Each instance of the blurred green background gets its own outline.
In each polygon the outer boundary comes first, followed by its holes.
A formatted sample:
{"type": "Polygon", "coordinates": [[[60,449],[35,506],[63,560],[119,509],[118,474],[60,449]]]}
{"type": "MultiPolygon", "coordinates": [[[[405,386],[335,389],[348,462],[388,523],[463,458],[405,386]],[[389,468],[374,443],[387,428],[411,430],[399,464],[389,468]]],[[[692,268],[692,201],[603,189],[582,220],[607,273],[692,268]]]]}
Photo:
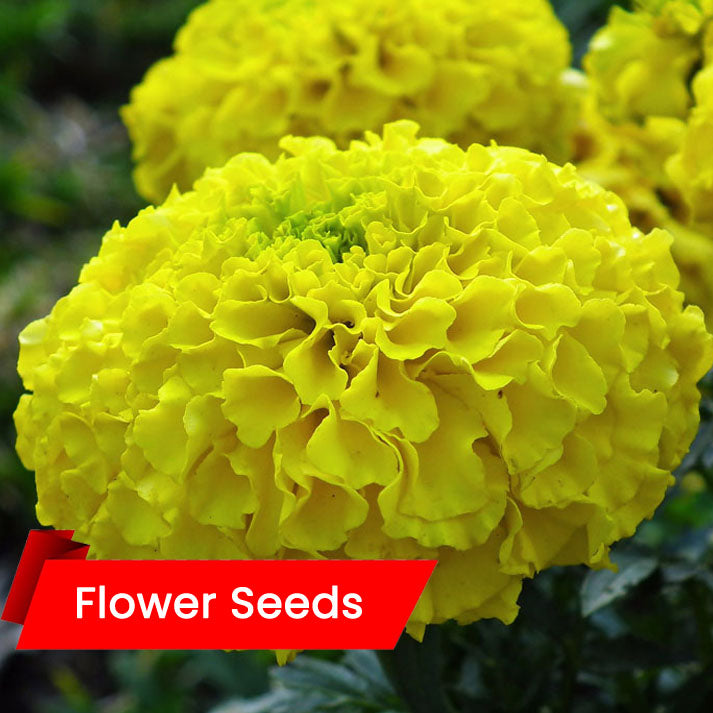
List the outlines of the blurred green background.
{"type": "MultiPolygon", "coordinates": [[[[701,432],[679,474],[679,482],[654,519],[614,551],[620,574],[572,568],[544,573],[524,588],[521,616],[511,628],[489,621],[432,631],[405,669],[393,671],[388,681],[375,655],[368,653],[300,655],[295,664],[276,671],[270,652],[206,652],[14,653],[18,627],[0,622],[0,709],[9,713],[120,713],[217,711],[221,713],[407,711],[438,713],[423,696],[405,693],[398,682],[418,682],[425,672],[465,711],[505,712],[588,711],[709,711],[713,696],[713,420],[713,380],[707,380],[701,432]]],[[[12,414],[22,389],[15,371],[18,332],[26,323],[47,313],[56,299],[71,288],[84,261],[96,252],[102,235],[115,219],[125,223],[143,204],[131,184],[130,146],[117,112],[151,63],[170,52],[173,35],[197,0],[0,0],[0,600],[4,599],[29,528],[35,527],[33,477],[16,460],[12,414]]],[[[607,0],[558,0],[553,5],[571,31],[577,64],[595,27],[602,24],[612,3],[607,0]]]]}

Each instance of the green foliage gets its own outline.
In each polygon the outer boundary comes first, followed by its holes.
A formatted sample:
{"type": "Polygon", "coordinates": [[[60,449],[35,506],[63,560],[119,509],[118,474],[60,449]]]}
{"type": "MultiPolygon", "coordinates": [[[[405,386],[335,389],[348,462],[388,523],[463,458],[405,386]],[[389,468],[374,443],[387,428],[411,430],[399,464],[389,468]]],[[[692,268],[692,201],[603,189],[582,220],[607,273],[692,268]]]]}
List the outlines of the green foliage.
{"type": "Polygon", "coordinates": [[[622,552],[612,559],[619,571],[603,570],[590,572],[584,580],[581,593],[581,608],[583,616],[588,616],[620,598],[637,585],[650,576],[657,566],[656,558],[622,552]]]}
{"type": "Polygon", "coordinates": [[[202,711],[224,696],[250,695],[264,690],[267,683],[265,656],[258,653],[238,652],[117,652],[105,657],[115,690],[105,695],[96,695],[97,680],[85,681],[76,673],[76,666],[58,665],[51,671],[50,676],[59,695],[41,702],[38,707],[39,713],[146,713],[168,713],[202,711]]]}
{"type": "Polygon", "coordinates": [[[345,654],[341,662],[335,663],[301,655],[289,666],[272,668],[271,675],[273,690],[252,700],[234,700],[213,709],[212,713],[325,713],[330,710],[342,713],[394,713],[401,710],[398,698],[384,672],[375,653],[371,651],[350,651],[345,654]]]}
{"type": "MultiPolygon", "coordinates": [[[[147,66],[170,50],[173,34],[197,0],[163,0],[149,4],[130,0],[18,0],[0,5],[0,61],[5,69],[0,77],[0,226],[3,245],[24,245],[10,239],[17,220],[68,232],[77,227],[102,227],[109,216],[127,220],[140,205],[131,182],[131,167],[126,136],[116,113],[118,105],[127,99],[129,88],[140,79],[147,66]]],[[[14,254],[4,262],[12,265],[14,254]]]]}

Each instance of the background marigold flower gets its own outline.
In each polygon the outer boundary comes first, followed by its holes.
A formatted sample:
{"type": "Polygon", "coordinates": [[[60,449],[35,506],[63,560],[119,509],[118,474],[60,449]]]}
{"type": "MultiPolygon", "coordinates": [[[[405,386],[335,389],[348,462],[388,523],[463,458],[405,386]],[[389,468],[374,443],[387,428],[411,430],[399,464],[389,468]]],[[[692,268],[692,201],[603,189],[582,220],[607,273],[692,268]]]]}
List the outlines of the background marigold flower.
{"type": "Polygon", "coordinates": [[[596,34],[584,59],[590,90],[584,113],[585,127],[581,138],[578,165],[582,173],[621,195],[630,210],[632,222],[645,231],[655,226],[666,228],[673,236],[672,253],[681,273],[681,286],[688,300],[701,306],[711,322],[713,313],[713,157],[713,95],[713,66],[711,60],[713,45],[713,3],[708,0],[641,0],[631,13],[615,6],[605,27],[596,34]]]}
{"type": "Polygon", "coordinates": [[[513,620],[522,579],[555,564],[607,565],[609,544],[630,534],[658,505],[697,428],[698,380],[712,361],[711,342],[698,307],[683,307],[666,232],[634,230],[618,197],[526,150],[473,144],[467,151],[440,139],[416,139],[417,125],[403,120],[341,152],[327,138],[285,138],[280,145],[289,155],[274,162],[255,154],[239,154],[220,169],[209,170],[189,194],[172,193],[163,206],[145,209],[125,227],[114,225],[70,294],[22,333],[19,369],[27,389],[17,409],[18,453],[36,472],[41,523],[75,530],[96,557],[235,558],[269,557],[438,558],[439,564],[409,623],[409,630],[419,637],[426,623],[455,619],[463,624],[485,616],[513,620]]]}
{"type": "Polygon", "coordinates": [[[239,151],[258,151],[274,159],[278,154],[278,139],[285,134],[328,136],[343,148],[366,129],[380,130],[384,122],[406,118],[417,120],[428,135],[442,136],[466,147],[473,142],[498,141],[546,153],[554,161],[564,161],[571,155],[571,131],[577,119],[579,91],[575,73],[569,70],[570,48],[567,34],[546,0],[504,0],[495,4],[487,0],[367,0],[331,1],[211,0],[194,12],[176,39],[174,56],[157,63],[134,91],[122,114],[134,142],[135,178],[139,192],[151,201],[163,201],[174,182],[183,191],[209,166],[219,166],[239,151]]]}

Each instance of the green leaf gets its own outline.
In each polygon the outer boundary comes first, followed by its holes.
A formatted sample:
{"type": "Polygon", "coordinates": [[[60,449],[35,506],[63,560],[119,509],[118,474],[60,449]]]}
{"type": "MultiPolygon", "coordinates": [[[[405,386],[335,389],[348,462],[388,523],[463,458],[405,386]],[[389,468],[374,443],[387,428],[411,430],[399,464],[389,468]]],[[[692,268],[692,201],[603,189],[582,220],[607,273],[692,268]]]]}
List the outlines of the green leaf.
{"type": "Polygon", "coordinates": [[[664,582],[671,584],[680,584],[692,579],[700,582],[713,592],[713,572],[698,565],[687,562],[675,562],[664,566],[661,569],[664,582]]]}
{"type": "Polygon", "coordinates": [[[581,595],[581,609],[583,616],[587,616],[611,603],[625,595],[628,591],[649,577],[657,567],[658,563],[655,558],[627,553],[620,553],[611,557],[618,567],[618,571],[603,570],[593,571],[586,576],[582,586],[581,595]]]}
{"type": "Polygon", "coordinates": [[[375,652],[371,650],[353,650],[346,653],[343,661],[344,665],[349,667],[369,684],[372,695],[387,698],[395,695],[394,689],[389,681],[386,677],[375,652]]]}
{"type": "Polygon", "coordinates": [[[356,697],[368,695],[370,688],[370,682],[343,665],[301,656],[295,660],[292,665],[276,670],[274,674],[276,680],[289,689],[322,690],[332,693],[338,693],[356,697]]]}
{"type": "Polygon", "coordinates": [[[390,710],[395,713],[396,695],[382,671],[375,653],[371,651],[352,651],[344,656],[340,664],[314,658],[304,653],[288,666],[272,668],[273,691],[253,699],[235,699],[213,709],[211,713],[326,713],[330,711],[336,713],[382,713],[390,710]]]}

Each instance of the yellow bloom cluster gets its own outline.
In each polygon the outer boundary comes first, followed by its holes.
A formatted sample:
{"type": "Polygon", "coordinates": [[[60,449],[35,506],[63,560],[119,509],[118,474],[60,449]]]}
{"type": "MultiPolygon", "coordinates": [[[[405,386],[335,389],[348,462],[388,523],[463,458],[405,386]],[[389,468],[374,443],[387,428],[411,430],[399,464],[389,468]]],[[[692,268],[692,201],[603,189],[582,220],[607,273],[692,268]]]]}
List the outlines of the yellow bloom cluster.
{"type": "Polygon", "coordinates": [[[632,120],[641,121],[650,116],[667,116],[685,119],[691,104],[689,85],[690,75],[702,58],[702,42],[708,20],[713,14],[713,2],[705,0],[642,0],[633,13],[614,6],[607,25],[594,36],[585,64],[600,109],[605,116],[616,123],[632,120]]]}
{"type": "MultiPolygon", "coordinates": [[[[713,62],[695,76],[692,86],[695,105],[689,115],[679,150],[669,161],[667,165],[670,176],[682,194],[687,205],[691,220],[705,223],[709,225],[713,224],[713,62]]],[[[713,60],[713,21],[707,27],[706,49],[713,60]]],[[[713,10],[710,17],[713,20],[713,10]]]]}
{"type": "Polygon", "coordinates": [[[632,222],[646,231],[655,226],[667,228],[675,238],[671,249],[682,276],[682,288],[688,300],[700,305],[713,323],[713,0],[641,0],[633,13],[615,7],[606,26],[594,38],[584,63],[590,82],[591,93],[585,111],[587,137],[578,164],[582,174],[619,193],[630,209],[632,222]]]}
{"type": "Polygon", "coordinates": [[[473,142],[497,141],[543,152],[553,161],[565,161],[571,154],[571,130],[577,120],[579,95],[576,75],[568,69],[571,53],[566,31],[554,15],[547,0],[439,0],[280,0],[211,0],[194,12],[177,36],[174,56],[155,64],[122,112],[134,144],[135,178],[139,192],[154,203],[163,200],[174,183],[185,191],[207,166],[219,166],[239,151],[258,151],[271,158],[277,157],[279,139],[285,134],[328,136],[343,148],[368,129],[380,131],[384,122],[407,118],[418,121],[427,134],[446,138],[466,147],[473,142]]]}
{"type": "Polygon", "coordinates": [[[276,557],[437,558],[440,562],[408,625],[416,637],[427,623],[493,617],[512,621],[522,578],[555,564],[607,565],[608,544],[631,533],[658,505],[697,428],[698,380],[712,362],[713,348],[698,307],[683,308],[666,232],[643,234],[630,226],[624,205],[616,196],[524,149],[472,145],[467,151],[440,139],[416,139],[417,124],[401,120],[341,152],[328,138],[285,138],[280,145],[289,154],[273,163],[258,154],[238,154],[221,169],[209,170],[186,195],[174,191],[161,207],[145,209],[125,227],[115,225],[69,295],[22,333],[19,369],[27,389],[16,412],[19,453],[36,472],[41,523],[75,530],[96,557],[229,558],[276,557]]]}

